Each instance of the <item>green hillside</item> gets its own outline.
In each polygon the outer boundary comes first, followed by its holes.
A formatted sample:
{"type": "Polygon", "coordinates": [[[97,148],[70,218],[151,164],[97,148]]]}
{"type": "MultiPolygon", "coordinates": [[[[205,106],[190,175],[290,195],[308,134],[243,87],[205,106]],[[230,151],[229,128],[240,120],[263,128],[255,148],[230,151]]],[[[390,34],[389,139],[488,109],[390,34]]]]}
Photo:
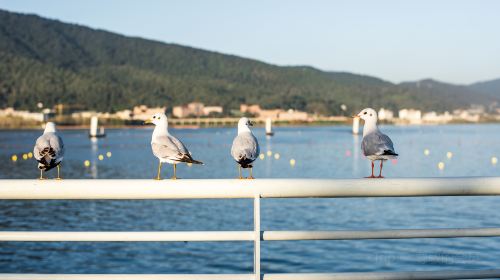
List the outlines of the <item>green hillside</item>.
{"type": "Polygon", "coordinates": [[[445,94],[408,85],[396,85],[373,77],[337,72],[325,72],[307,66],[281,67],[249,59],[172,44],[124,36],[104,31],[42,18],[38,16],[0,11],[0,107],[13,106],[17,108],[32,109],[39,100],[49,106],[57,103],[76,104],[88,109],[103,111],[111,111],[128,108],[138,104],[154,106],[165,105],[169,107],[193,101],[199,101],[211,105],[222,105],[226,109],[239,108],[239,103],[257,103],[266,108],[292,108],[325,114],[339,113],[340,104],[346,104],[352,112],[366,106],[395,108],[406,107],[441,110],[467,106],[472,103],[487,104],[498,97],[471,90],[448,90],[445,94]]]}

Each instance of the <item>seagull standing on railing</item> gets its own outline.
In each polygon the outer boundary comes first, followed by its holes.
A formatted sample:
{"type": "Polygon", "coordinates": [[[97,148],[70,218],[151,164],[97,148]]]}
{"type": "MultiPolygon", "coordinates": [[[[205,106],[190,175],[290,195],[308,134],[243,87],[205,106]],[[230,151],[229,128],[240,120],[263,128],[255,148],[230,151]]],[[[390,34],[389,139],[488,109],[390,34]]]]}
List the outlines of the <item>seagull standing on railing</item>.
{"type": "Polygon", "coordinates": [[[379,160],[380,162],[380,172],[378,178],[382,178],[383,178],[382,173],[383,163],[385,160],[397,158],[398,154],[394,151],[393,143],[389,137],[381,132],[380,131],[377,126],[377,112],[374,109],[368,108],[362,110],[359,114],[352,118],[360,118],[364,120],[363,135],[361,146],[363,153],[367,158],[371,160],[371,165],[372,171],[371,176],[366,178],[377,178],[374,175],[374,161],[379,160]]]}
{"type": "Polygon", "coordinates": [[[47,122],[45,128],[44,133],[36,141],[33,152],[35,158],[38,162],[38,167],[40,171],[40,179],[44,179],[43,174],[44,171],[48,171],[53,168],[57,167],[57,179],[61,179],[60,174],[60,165],[63,159],[65,149],[62,139],[56,132],[55,124],[52,122],[47,122]]]}
{"type": "Polygon", "coordinates": [[[176,164],[183,162],[187,163],[204,164],[200,161],[194,160],[188,150],[182,142],[168,133],[168,123],[167,116],[163,113],[154,114],[151,119],[145,121],[144,124],[148,124],[151,123],[155,125],[155,128],[152,135],[151,145],[153,153],[159,160],[158,172],[157,174],[156,181],[161,179],[160,175],[162,163],[165,162],[173,165],[173,175],[170,179],[177,179],[176,172],[176,164]]]}
{"type": "Polygon", "coordinates": [[[234,159],[238,165],[239,175],[239,179],[243,179],[242,174],[241,168],[249,168],[249,175],[248,179],[254,179],[252,172],[253,165],[252,164],[256,159],[259,155],[260,151],[258,142],[255,136],[251,133],[250,126],[253,126],[253,124],[248,118],[244,117],[239,120],[238,125],[238,134],[233,141],[231,150],[231,154],[234,159]]]}

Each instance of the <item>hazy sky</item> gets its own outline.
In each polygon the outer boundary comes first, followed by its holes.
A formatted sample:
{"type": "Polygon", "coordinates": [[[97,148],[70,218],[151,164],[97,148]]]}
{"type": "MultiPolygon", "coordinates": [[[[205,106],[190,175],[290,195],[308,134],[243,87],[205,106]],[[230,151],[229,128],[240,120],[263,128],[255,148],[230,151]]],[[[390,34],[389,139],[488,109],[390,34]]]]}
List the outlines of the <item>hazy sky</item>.
{"type": "Polygon", "coordinates": [[[386,1],[382,0],[372,1],[275,1],[267,0],[238,1],[198,0],[161,1],[87,0],[83,1],[53,0],[0,0],[0,9],[37,14],[47,17],[130,35],[186,45],[252,58],[279,65],[310,65],[324,70],[345,71],[376,76],[394,82],[431,78],[461,84],[500,77],[500,1],[473,0],[467,1],[386,1]]]}

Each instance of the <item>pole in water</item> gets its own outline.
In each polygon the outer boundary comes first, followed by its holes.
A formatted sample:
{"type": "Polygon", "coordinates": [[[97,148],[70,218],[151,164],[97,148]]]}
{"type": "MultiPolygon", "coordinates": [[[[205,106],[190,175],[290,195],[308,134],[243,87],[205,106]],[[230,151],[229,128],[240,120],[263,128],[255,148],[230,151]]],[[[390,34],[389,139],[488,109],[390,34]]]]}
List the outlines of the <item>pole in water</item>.
{"type": "Polygon", "coordinates": [[[359,134],[359,122],[360,122],[359,118],[355,117],[357,118],[353,118],[353,120],[352,133],[356,135],[359,134]]]}
{"type": "Polygon", "coordinates": [[[272,122],[271,118],[267,118],[266,120],[265,127],[266,135],[271,136],[275,135],[274,134],[274,132],[272,130],[272,122]]]}
{"type": "Polygon", "coordinates": [[[97,136],[98,120],[97,116],[92,116],[91,118],[90,127],[90,131],[89,133],[90,137],[95,137],[97,136]]]}
{"type": "Polygon", "coordinates": [[[93,139],[103,137],[105,137],[104,127],[101,126],[98,134],[98,117],[96,116],[92,116],[91,119],[89,135],[90,138],[93,139]]]}

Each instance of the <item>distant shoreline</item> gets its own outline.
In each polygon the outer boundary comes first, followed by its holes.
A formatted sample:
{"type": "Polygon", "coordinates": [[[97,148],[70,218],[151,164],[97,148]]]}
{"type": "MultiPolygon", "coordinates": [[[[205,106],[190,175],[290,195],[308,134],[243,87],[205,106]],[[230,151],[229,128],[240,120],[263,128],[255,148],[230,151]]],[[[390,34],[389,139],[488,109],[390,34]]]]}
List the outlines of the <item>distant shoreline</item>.
{"type": "MultiPolygon", "coordinates": [[[[351,126],[351,122],[291,122],[289,123],[275,123],[273,127],[292,127],[301,126],[305,127],[309,126],[313,127],[328,126],[351,126]]],[[[404,123],[386,122],[381,122],[380,125],[409,126],[430,126],[453,125],[499,124],[499,121],[493,121],[470,122],[460,122],[438,123],[402,124],[404,123]]],[[[173,124],[169,126],[178,129],[193,129],[234,127],[234,125],[223,125],[219,124],[213,125],[177,125],[173,124]]],[[[36,125],[26,125],[15,127],[0,126],[0,131],[25,130],[38,130],[43,129],[42,124],[36,125]]],[[[106,129],[124,129],[128,128],[133,129],[146,129],[154,127],[150,125],[105,125],[101,125],[106,129]]],[[[61,124],[57,126],[59,130],[90,130],[90,125],[65,125],[61,124]]],[[[255,127],[265,127],[259,124],[255,127]]]]}

